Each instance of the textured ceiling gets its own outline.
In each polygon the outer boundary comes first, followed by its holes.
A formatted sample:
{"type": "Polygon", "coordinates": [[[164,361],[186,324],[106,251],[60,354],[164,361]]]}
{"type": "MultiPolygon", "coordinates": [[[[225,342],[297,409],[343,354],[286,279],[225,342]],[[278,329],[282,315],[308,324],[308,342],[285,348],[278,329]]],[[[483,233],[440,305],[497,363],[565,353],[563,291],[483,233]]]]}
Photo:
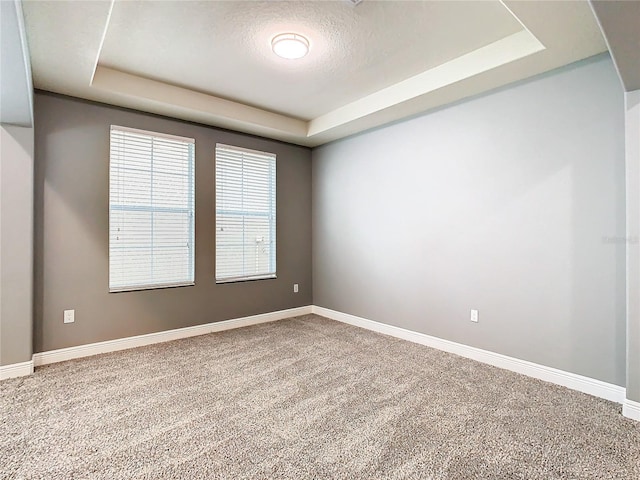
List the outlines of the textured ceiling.
{"type": "Polygon", "coordinates": [[[115,4],[99,60],[101,65],[230,99],[294,117],[309,120],[471,51],[522,30],[521,24],[498,1],[478,2],[402,2],[371,2],[355,7],[346,2],[191,2],[187,10],[183,4],[171,2],[120,2],[115,4]],[[311,51],[305,58],[295,61],[278,58],[271,50],[270,41],[277,34],[290,31],[292,26],[311,41],[311,51]]]}
{"type": "Polygon", "coordinates": [[[528,2],[524,1],[379,2],[366,0],[355,7],[346,1],[284,2],[159,2],[115,1],[73,2],[29,1],[24,6],[35,86],[42,89],[313,146],[414,114],[591,56],[607,49],[587,1],[528,2]],[[310,54],[299,62],[279,59],[270,51],[270,40],[275,34],[290,31],[306,35],[311,41],[310,54]]]}

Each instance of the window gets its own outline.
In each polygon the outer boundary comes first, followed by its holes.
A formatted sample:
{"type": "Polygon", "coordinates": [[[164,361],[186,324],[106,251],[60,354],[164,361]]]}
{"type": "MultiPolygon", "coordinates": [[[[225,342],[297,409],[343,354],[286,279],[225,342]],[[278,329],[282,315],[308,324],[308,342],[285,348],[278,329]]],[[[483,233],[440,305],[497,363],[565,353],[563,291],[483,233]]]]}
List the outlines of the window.
{"type": "Polygon", "coordinates": [[[216,282],[220,283],[244,280],[276,278],[276,155],[272,154],[225,145],[216,144],[216,282]]]}
{"type": "Polygon", "coordinates": [[[110,292],[188,285],[194,285],[194,175],[195,141],[191,139],[116,126],[112,126],[110,138],[109,253],[109,288],[110,292]]]}

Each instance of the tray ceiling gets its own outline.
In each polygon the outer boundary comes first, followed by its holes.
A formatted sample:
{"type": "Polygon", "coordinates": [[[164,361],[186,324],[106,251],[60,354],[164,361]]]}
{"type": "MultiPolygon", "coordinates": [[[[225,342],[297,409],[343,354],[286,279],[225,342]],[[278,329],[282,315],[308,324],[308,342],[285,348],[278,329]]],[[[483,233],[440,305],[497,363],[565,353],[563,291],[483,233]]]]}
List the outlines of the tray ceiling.
{"type": "Polygon", "coordinates": [[[129,1],[79,2],[29,1],[24,6],[35,88],[41,89],[312,146],[317,145],[396,120],[606,51],[606,46],[587,2],[416,1],[412,2],[366,0],[355,7],[348,1],[252,2],[191,2],[129,1]],[[283,60],[272,53],[269,40],[283,31],[304,34],[311,42],[310,53],[301,60],[283,60]]]}

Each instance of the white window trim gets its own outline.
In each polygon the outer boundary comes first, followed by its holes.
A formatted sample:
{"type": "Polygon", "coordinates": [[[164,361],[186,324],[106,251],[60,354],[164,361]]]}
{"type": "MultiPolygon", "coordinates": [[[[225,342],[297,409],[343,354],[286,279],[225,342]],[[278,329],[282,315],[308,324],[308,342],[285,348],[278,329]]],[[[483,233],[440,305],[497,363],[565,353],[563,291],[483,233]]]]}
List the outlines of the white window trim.
{"type": "MultiPolygon", "coordinates": [[[[196,236],[195,229],[195,215],[196,209],[195,186],[195,139],[193,138],[139,129],[117,125],[110,125],[110,131],[109,144],[111,150],[111,132],[115,130],[123,132],[131,133],[182,142],[188,144],[193,145],[192,158],[192,183],[191,187],[192,191],[192,214],[190,237],[191,258],[190,263],[193,279],[193,281],[160,283],[154,284],[143,284],[115,287],[111,287],[110,270],[111,241],[109,241],[109,252],[108,256],[109,268],[109,293],[113,293],[137,291],[193,286],[195,285],[195,240],[196,236]]],[[[111,235],[111,218],[112,204],[109,192],[108,211],[109,235],[111,235]]],[[[109,190],[111,190],[111,154],[109,154],[109,190]]]]}
{"type": "MultiPolygon", "coordinates": [[[[274,271],[270,273],[251,275],[246,275],[231,277],[218,278],[217,273],[217,264],[216,262],[215,277],[216,284],[234,283],[258,280],[273,279],[277,278],[277,204],[277,155],[273,153],[231,145],[220,143],[216,143],[216,148],[214,157],[217,162],[217,154],[218,148],[231,150],[235,152],[247,153],[251,155],[262,156],[266,158],[273,159],[274,163],[274,209],[273,214],[276,218],[273,228],[273,250],[269,253],[273,259],[273,265],[274,271]]],[[[216,246],[215,244],[214,260],[217,262],[218,258],[217,238],[218,216],[218,206],[216,202],[215,210],[216,246]]],[[[214,183],[216,186],[216,198],[217,196],[217,163],[214,167],[214,183]]]]}

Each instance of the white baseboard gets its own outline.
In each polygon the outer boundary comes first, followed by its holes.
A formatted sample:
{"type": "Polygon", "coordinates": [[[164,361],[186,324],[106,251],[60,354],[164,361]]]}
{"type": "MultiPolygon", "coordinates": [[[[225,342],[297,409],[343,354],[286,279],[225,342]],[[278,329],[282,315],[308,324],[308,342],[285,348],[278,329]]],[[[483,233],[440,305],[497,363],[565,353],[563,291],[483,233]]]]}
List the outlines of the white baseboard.
{"type": "Polygon", "coordinates": [[[34,354],[32,361],[0,367],[0,379],[10,378],[32,374],[34,367],[98,354],[111,352],[227,330],[313,313],[338,321],[434,348],[522,374],[622,404],[624,416],[640,421],[640,403],[626,399],[625,388],[587,377],[458,343],[363,318],[314,305],[301,307],[189,327],[55,350],[34,354]]]}
{"type": "MultiPolygon", "coordinates": [[[[532,377],[605,399],[619,403],[625,403],[626,388],[591,378],[492,352],[412,331],[314,305],[311,309],[313,313],[338,321],[441,350],[532,377]]],[[[640,414],[640,409],[636,410],[637,406],[630,406],[626,409],[630,412],[629,417],[640,414]]]]}
{"type": "Polygon", "coordinates": [[[2,366],[0,366],[0,380],[30,375],[34,372],[34,361],[27,361],[25,362],[18,363],[2,366]]]}
{"type": "Polygon", "coordinates": [[[640,402],[632,401],[634,400],[625,399],[622,412],[624,416],[637,421],[640,421],[640,402]]]}
{"type": "Polygon", "coordinates": [[[37,353],[33,355],[33,365],[39,366],[99,354],[111,352],[190,337],[259,324],[311,313],[311,305],[272,312],[200,325],[118,339],[37,353]]]}

